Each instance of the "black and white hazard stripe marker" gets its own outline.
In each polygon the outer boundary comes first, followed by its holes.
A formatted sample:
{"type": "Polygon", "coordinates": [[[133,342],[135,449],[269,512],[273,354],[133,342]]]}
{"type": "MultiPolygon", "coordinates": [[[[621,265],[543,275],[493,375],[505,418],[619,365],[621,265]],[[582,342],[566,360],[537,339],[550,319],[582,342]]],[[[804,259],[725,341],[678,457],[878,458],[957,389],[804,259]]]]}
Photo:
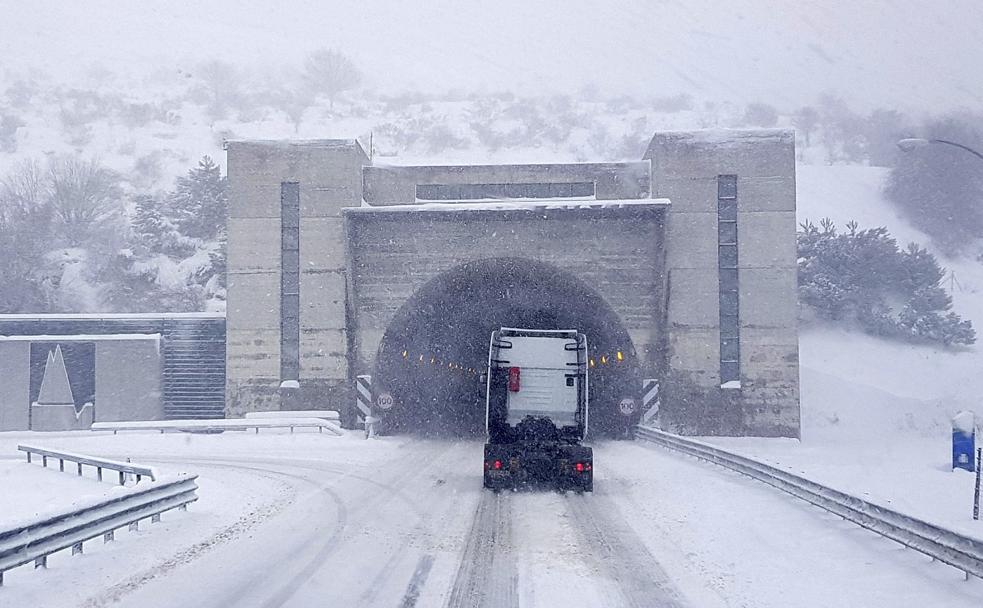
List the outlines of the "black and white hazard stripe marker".
{"type": "Polygon", "coordinates": [[[659,379],[644,379],[642,385],[642,423],[648,423],[658,413],[660,405],[659,392],[659,379]]]}

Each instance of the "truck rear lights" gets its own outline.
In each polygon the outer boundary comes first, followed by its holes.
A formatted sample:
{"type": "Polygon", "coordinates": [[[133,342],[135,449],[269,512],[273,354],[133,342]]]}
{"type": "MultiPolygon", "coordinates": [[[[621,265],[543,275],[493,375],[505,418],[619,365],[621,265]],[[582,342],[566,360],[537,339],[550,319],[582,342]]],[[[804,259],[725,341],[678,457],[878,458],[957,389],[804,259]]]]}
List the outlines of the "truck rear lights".
{"type": "Polygon", "coordinates": [[[591,463],[583,463],[579,462],[574,465],[576,472],[580,473],[587,472],[591,471],[592,466],[591,463]]]}
{"type": "Polygon", "coordinates": [[[490,468],[494,470],[501,470],[502,468],[502,461],[500,460],[495,460],[490,464],[490,468]]]}
{"type": "Polygon", "coordinates": [[[510,367],[508,371],[508,388],[510,392],[520,392],[520,368],[516,367],[510,367]]]}

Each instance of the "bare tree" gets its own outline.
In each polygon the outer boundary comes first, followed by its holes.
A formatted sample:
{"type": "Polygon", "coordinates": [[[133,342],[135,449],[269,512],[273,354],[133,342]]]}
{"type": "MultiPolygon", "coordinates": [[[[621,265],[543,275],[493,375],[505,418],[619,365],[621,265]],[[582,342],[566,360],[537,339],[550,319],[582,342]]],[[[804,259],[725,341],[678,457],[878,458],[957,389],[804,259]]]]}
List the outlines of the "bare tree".
{"type": "Polygon", "coordinates": [[[816,129],[818,125],[820,117],[818,111],[814,108],[810,106],[805,106],[798,110],[792,119],[792,123],[795,128],[802,132],[805,140],[805,146],[808,147],[811,145],[811,135],[816,129]]]}
{"type": "Polygon", "coordinates": [[[237,69],[229,63],[217,60],[212,60],[198,66],[198,75],[203,84],[204,101],[209,115],[213,120],[218,120],[226,117],[230,108],[241,101],[241,78],[237,69]]]}
{"type": "Polygon", "coordinates": [[[332,49],[321,49],[310,54],[305,61],[304,77],[311,89],[317,93],[322,93],[328,97],[332,111],[335,98],[341,93],[352,89],[360,84],[362,75],[359,69],[349,57],[339,51],[332,49]]]}
{"type": "Polygon", "coordinates": [[[0,182],[0,258],[3,262],[0,266],[0,312],[7,313],[38,311],[47,311],[50,305],[50,289],[45,288],[45,268],[44,257],[50,246],[50,236],[53,217],[45,173],[37,162],[25,162],[16,168],[0,182]]]}
{"type": "Polygon", "coordinates": [[[123,209],[122,195],[117,175],[94,160],[85,161],[74,157],[54,159],[50,164],[48,172],[51,205],[58,233],[69,245],[78,246],[87,242],[98,241],[100,236],[108,235],[122,219],[123,209]]]}

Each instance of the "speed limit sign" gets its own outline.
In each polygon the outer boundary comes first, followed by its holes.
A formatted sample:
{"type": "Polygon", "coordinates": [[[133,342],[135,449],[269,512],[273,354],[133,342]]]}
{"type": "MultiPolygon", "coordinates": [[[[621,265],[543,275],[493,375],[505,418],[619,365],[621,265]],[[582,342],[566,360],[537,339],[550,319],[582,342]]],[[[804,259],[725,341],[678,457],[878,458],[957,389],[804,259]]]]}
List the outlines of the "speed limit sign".
{"type": "Polygon", "coordinates": [[[631,416],[635,411],[636,407],[636,403],[635,399],[628,397],[622,399],[619,403],[619,409],[622,414],[626,416],[631,416]]]}
{"type": "Polygon", "coordinates": [[[382,410],[386,410],[390,409],[393,405],[394,401],[391,393],[387,392],[382,392],[377,396],[376,403],[377,407],[382,410]]]}

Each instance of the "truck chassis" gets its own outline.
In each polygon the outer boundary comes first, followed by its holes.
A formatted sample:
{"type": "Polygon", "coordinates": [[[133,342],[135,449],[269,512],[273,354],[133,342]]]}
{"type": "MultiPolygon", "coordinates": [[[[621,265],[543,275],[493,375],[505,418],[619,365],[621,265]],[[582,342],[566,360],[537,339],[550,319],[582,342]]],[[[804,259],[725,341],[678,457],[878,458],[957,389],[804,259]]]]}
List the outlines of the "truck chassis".
{"type": "Polygon", "coordinates": [[[593,492],[593,462],[592,449],[587,446],[545,441],[504,444],[484,444],[484,487],[497,491],[533,485],[551,485],[562,491],[593,492]]]}

